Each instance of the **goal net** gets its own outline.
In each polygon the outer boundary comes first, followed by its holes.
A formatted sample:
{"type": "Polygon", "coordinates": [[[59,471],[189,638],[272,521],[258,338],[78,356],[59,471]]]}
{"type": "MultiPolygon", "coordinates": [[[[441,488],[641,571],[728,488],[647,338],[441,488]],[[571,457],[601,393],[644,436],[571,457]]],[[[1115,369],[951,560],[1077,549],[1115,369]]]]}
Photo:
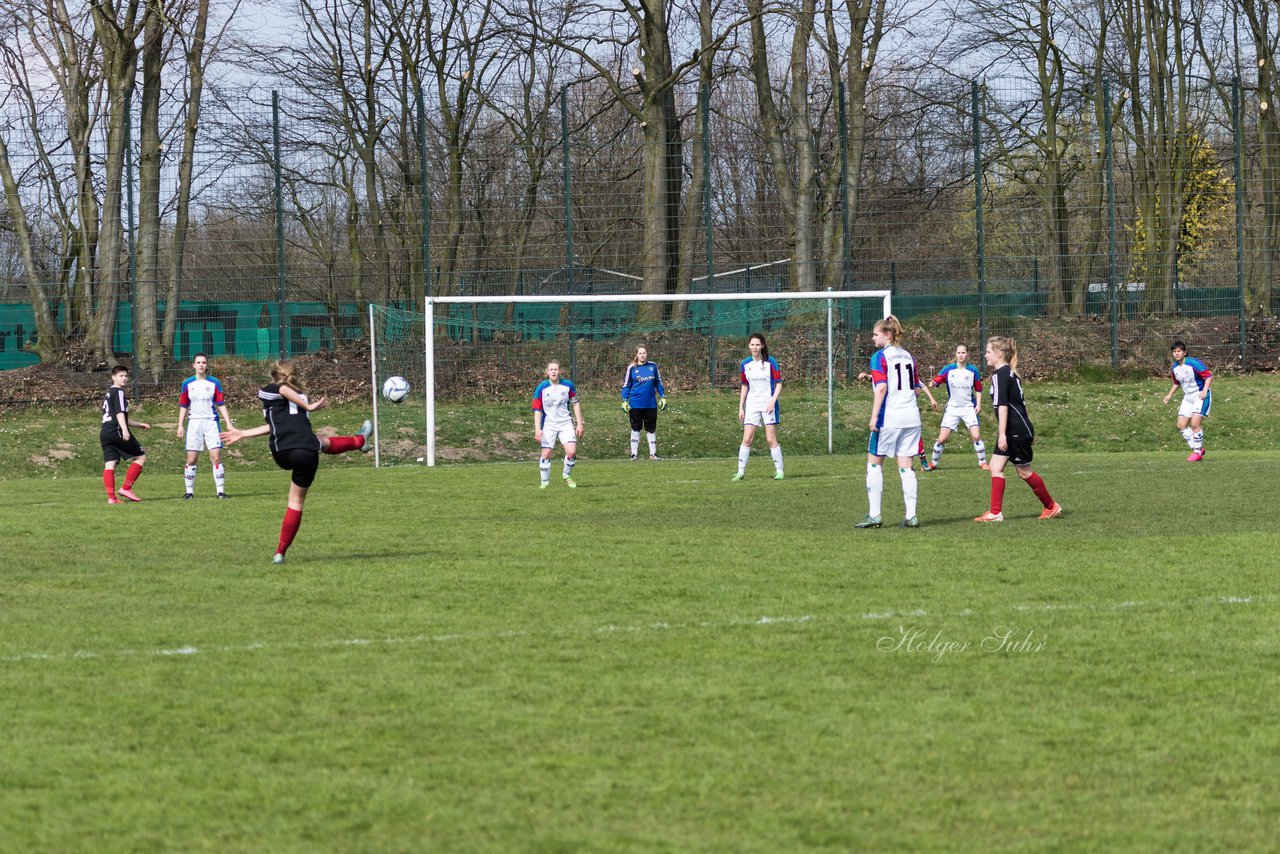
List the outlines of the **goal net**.
{"type": "Polygon", "coordinates": [[[376,465],[391,465],[527,457],[532,420],[528,404],[548,362],[555,360],[591,404],[608,400],[616,408],[624,370],[640,343],[661,366],[663,382],[669,393],[739,389],[738,363],[745,357],[747,336],[760,331],[768,336],[770,352],[782,365],[786,388],[827,395],[827,451],[832,448],[834,387],[854,379],[865,361],[870,327],[891,312],[891,295],[886,289],[824,292],[666,295],[493,296],[428,298],[421,311],[371,305],[369,309],[376,465]],[[392,376],[403,376],[410,384],[409,397],[394,405],[380,395],[383,383],[392,376]]]}

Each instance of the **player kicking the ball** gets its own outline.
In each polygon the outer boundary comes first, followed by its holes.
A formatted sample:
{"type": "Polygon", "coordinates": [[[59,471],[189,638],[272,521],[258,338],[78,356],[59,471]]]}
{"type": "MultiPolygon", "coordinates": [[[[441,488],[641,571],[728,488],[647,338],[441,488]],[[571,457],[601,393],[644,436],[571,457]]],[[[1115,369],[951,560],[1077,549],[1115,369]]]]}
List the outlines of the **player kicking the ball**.
{"type": "Polygon", "coordinates": [[[559,362],[551,361],[546,368],[546,378],[535,389],[532,401],[535,440],[539,442],[541,450],[539,466],[540,474],[540,488],[545,489],[549,486],[552,464],[551,460],[557,440],[564,447],[564,457],[562,479],[565,485],[572,489],[577,486],[571,475],[576,461],[577,440],[583,435],[584,427],[578,395],[572,382],[562,378],[559,362]]]}
{"type": "Polygon", "coordinates": [[[1202,421],[1209,415],[1212,401],[1211,390],[1212,374],[1200,360],[1188,356],[1186,344],[1177,339],[1171,346],[1173,365],[1170,372],[1173,385],[1163,400],[1166,405],[1180,386],[1183,391],[1183,398],[1178,411],[1177,426],[1192,453],[1186,458],[1189,463],[1203,460],[1205,455],[1202,421]]]}
{"type": "Polygon", "coordinates": [[[220,416],[229,430],[232,426],[221,385],[217,379],[208,375],[208,356],[198,352],[193,359],[194,375],[184,380],[180,389],[178,422],[176,432],[178,439],[186,438],[186,463],[184,469],[184,499],[193,499],[198,459],[201,451],[208,449],[217,498],[225,500],[225,470],[221,460],[220,416]]]}

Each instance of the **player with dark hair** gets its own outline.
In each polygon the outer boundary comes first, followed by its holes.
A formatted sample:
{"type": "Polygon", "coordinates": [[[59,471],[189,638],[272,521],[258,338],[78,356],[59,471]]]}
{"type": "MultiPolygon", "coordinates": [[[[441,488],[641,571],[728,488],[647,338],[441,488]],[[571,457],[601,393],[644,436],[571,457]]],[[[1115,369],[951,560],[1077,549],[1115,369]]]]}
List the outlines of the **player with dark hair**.
{"type": "Polygon", "coordinates": [[[208,374],[208,356],[204,353],[197,353],[193,358],[194,374],[183,381],[180,391],[178,420],[176,434],[179,439],[185,438],[186,458],[184,469],[184,500],[193,499],[199,452],[208,449],[217,498],[225,500],[225,469],[221,461],[220,416],[229,430],[232,426],[222,387],[218,380],[208,374]]]}
{"type": "Polygon", "coordinates": [[[273,559],[274,564],[284,564],[286,553],[299,530],[305,500],[317,472],[320,453],[332,454],[371,449],[368,438],[372,432],[372,423],[366,419],[357,435],[350,436],[320,437],[315,435],[307,413],[324,408],[328,401],[323,397],[310,401],[294,364],[284,359],[271,367],[271,382],[259,390],[258,397],[262,404],[265,424],[247,431],[231,427],[220,434],[224,444],[230,445],[242,439],[269,434],[272,457],[280,468],[292,472],[286,510],[277,549],[273,559]]]}
{"type": "Polygon", "coordinates": [[[109,505],[120,504],[120,497],[136,503],[142,500],[131,490],[146,463],[146,453],[132,432],[132,426],[150,430],[150,424],[139,421],[131,421],[128,414],[129,408],[125,389],[130,379],[129,368],[118,364],[111,369],[111,385],[103,398],[100,438],[104,459],[103,481],[109,505]],[[115,470],[120,459],[126,459],[131,461],[123,483],[117,494],[115,483],[115,470]]]}
{"type": "Polygon", "coordinates": [[[1034,429],[1027,414],[1020,378],[1016,371],[1018,359],[1016,340],[996,335],[988,340],[985,356],[992,373],[990,377],[991,397],[997,423],[997,441],[990,461],[991,483],[990,509],[976,518],[975,522],[1003,522],[1002,504],[1005,486],[1004,470],[1007,463],[1012,461],[1020,478],[1026,481],[1044,507],[1039,519],[1046,520],[1062,515],[1062,507],[1051,496],[1041,477],[1032,470],[1034,429]]]}
{"type": "Polygon", "coordinates": [[[782,480],[784,476],[782,451],[777,439],[777,425],[780,421],[780,407],[778,399],[782,391],[782,377],[778,363],[769,355],[767,342],[763,334],[756,332],[749,337],[748,347],[750,355],[740,362],[741,391],[738,418],[744,428],[738,455],[738,469],[731,481],[743,481],[752,443],[757,427],[763,426],[775,470],[774,480],[782,480]]]}
{"type": "Polygon", "coordinates": [[[638,456],[640,434],[641,428],[646,432],[648,443],[650,460],[658,460],[656,434],[657,412],[666,408],[667,403],[664,389],[657,364],[648,360],[647,347],[642,344],[637,347],[635,355],[627,367],[621,389],[622,409],[628,414],[630,423],[630,460],[636,460],[638,456]]]}
{"type": "Polygon", "coordinates": [[[1197,462],[1204,459],[1205,454],[1202,421],[1209,415],[1212,402],[1211,388],[1212,374],[1201,360],[1188,356],[1186,343],[1177,339],[1170,347],[1173,365],[1170,371],[1172,386],[1163,401],[1167,405],[1178,388],[1183,389],[1183,398],[1178,411],[1177,427],[1192,452],[1187,458],[1187,462],[1197,462]]]}

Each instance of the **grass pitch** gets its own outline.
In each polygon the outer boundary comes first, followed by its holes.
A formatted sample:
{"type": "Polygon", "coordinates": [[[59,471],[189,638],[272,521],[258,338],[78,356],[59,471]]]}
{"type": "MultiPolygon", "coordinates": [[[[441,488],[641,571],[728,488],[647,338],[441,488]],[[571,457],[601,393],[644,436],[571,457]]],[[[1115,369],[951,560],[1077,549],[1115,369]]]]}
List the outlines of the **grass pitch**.
{"type": "MultiPolygon", "coordinates": [[[[539,490],[534,462],[369,470],[356,455],[324,460],[287,565],[271,566],[288,476],[259,464],[229,467],[230,501],[180,501],[180,470],[149,470],[138,485],[144,504],[106,507],[97,477],[74,473],[0,482],[5,552],[0,578],[0,850],[958,850],[1271,849],[1280,814],[1274,699],[1280,684],[1274,497],[1280,453],[1213,450],[1206,464],[1185,464],[1184,453],[1037,453],[1037,467],[1067,514],[1044,523],[1029,488],[1011,479],[1002,525],[976,526],[989,484],[956,437],[938,472],[921,476],[920,530],[851,530],[866,509],[862,456],[787,456],[787,480],[773,483],[765,455],[753,456],[746,482],[730,484],[731,460],[584,461],[574,473],[580,488],[539,490]]],[[[886,473],[885,522],[895,524],[903,508],[893,467],[886,473]]],[[[204,460],[197,489],[210,493],[204,460]]]]}

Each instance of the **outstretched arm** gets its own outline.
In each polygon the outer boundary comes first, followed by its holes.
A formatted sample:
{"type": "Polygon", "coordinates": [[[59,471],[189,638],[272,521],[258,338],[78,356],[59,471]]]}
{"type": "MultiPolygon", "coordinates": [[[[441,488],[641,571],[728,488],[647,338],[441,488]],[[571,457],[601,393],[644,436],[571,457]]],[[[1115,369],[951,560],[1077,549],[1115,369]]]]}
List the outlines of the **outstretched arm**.
{"type": "Polygon", "coordinates": [[[219,435],[225,445],[233,444],[242,439],[264,435],[270,432],[270,427],[267,423],[247,430],[232,427],[228,427],[227,431],[222,431],[219,435]]]}

